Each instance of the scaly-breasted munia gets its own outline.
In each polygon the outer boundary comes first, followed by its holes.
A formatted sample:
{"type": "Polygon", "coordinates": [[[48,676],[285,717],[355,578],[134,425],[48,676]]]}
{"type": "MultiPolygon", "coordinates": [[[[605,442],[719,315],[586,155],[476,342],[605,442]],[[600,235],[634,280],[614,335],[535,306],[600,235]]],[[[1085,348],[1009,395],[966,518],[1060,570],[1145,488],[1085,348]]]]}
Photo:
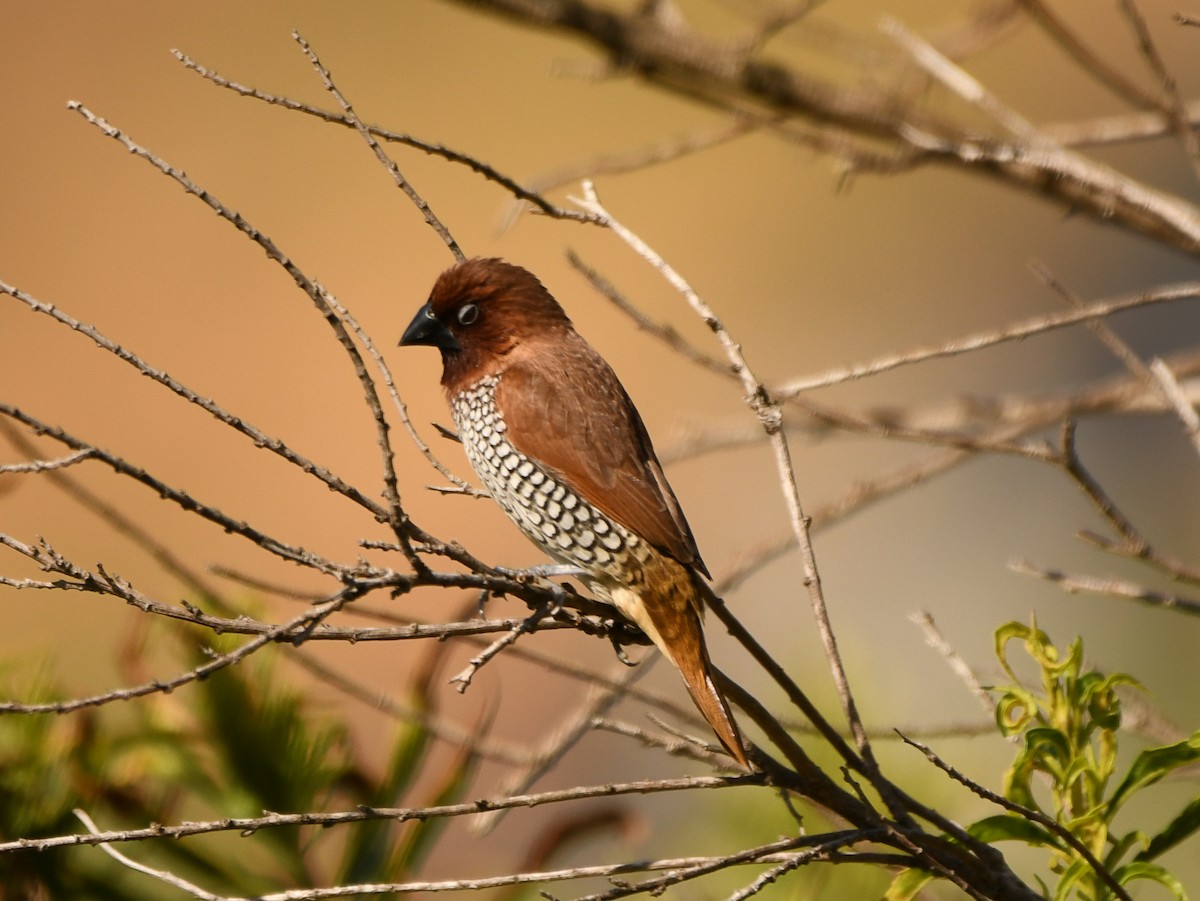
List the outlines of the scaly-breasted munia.
{"type": "Polygon", "coordinates": [[[749,769],[738,728],[713,678],[701,624],[703,601],[697,584],[707,572],[689,527],[657,459],[641,417],[608,363],[577,333],[560,305],[531,272],[497,259],[472,259],[443,272],[399,343],[437,346],[444,362],[442,379],[461,441],[472,466],[496,502],[534,543],[557,562],[578,568],[588,589],[640,627],[681,672],[691,697],[730,754],[749,769]]]}

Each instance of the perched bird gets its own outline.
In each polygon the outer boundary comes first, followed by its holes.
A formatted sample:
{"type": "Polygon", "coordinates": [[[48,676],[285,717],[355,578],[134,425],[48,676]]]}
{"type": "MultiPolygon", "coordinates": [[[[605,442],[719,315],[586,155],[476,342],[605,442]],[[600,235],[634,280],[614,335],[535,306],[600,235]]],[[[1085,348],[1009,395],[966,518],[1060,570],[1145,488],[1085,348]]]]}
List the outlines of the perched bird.
{"type": "Polygon", "coordinates": [[[639,413],[607,362],[578,334],[560,305],[531,272],[501,260],[476,258],[445,271],[401,338],[400,345],[431,345],[440,349],[443,365],[442,381],[469,461],[497,504],[538,547],[559,563],[578,568],[588,589],[638,625],[680,671],[691,697],[729,753],[749,769],[737,724],[713,680],[701,623],[703,605],[698,580],[709,575],[676,498],[665,477],[639,413]]]}

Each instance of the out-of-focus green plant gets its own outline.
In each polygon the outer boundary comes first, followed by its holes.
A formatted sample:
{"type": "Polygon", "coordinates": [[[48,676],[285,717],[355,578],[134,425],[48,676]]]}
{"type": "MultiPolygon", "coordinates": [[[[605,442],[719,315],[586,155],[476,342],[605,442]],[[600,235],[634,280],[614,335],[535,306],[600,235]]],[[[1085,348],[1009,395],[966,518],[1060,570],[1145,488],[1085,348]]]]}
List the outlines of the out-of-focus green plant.
{"type": "MultiPolygon", "coordinates": [[[[997,693],[996,720],[1000,733],[1019,741],[1017,756],[1003,779],[1003,794],[1014,809],[976,821],[967,831],[989,843],[1016,839],[1051,852],[1049,871],[1057,880],[1040,880],[1046,897],[1057,900],[1102,901],[1115,897],[1111,886],[1080,848],[1086,849],[1120,887],[1141,879],[1156,882],[1181,901],[1187,899],[1182,884],[1156,859],[1200,830],[1200,796],[1191,800],[1161,831],[1151,834],[1137,827],[1123,831],[1116,824],[1117,816],[1134,795],[1178,769],[1200,759],[1200,732],[1174,744],[1140,751],[1123,773],[1118,773],[1118,734],[1122,707],[1116,688],[1139,683],[1124,672],[1107,675],[1084,668],[1083,643],[1078,637],[1063,654],[1039,627],[1010,621],[995,633],[996,654],[1011,683],[991,689],[997,693]],[[1016,639],[1039,669],[1040,685],[1027,688],[1008,661],[1009,645],[1016,639]]],[[[911,898],[934,876],[910,869],[895,879],[886,897],[891,901],[911,898]]]]}
{"type": "MultiPolygon", "coordinates": [[[[458,800],[476,763],[472,754],[430,756],[430,731],[417,721],[399,724],[388,769],[378,776],[354,754],[343,712],[318,704],[276,672],[277,651],[267,648],[239,666],[226,668],[176,693],[64,714],[0,714],[0,839],[44,837],[83,831],[72,811],[81,807],[104,829],[142,828],[151,823],[338,808],[394,805],[407,795],[418,775],[437,765],[440,785],[435,798],[408,799],[420,804],[458,800]]],[[[224,894],[250,896],[288,884],[300,887],[351,875],[359,881],[395,882],[414,870],[438,834],[438,824],[401,824],[380,820],[341,830],[294,827],[270,828],[250,837],[227,833],[178,841],[145,842],[123,848],[127,854],[224,894]]],[[[92,847],[0,854],[0,898],[44,898],[133,899],[175,898],[178,891],[123,867],[92,847]]],[[[48,702],[64,697],[47,675],[16,680],[11,670],[2,681],[4,696],[48,702]]],[[[409,705],[419,712],[429,704],[425,677],[409,687],[409,705]]],[[[185,668],[207,659],[192,639],[183,654],[185,668]]]]}

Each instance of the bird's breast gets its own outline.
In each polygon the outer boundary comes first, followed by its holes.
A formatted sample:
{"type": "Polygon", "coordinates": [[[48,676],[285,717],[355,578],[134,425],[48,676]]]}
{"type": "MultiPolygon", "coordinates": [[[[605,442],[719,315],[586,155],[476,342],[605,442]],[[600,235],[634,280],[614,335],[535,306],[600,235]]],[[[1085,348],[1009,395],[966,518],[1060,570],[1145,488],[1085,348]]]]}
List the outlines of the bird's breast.
{"type": "Polygon", "coordinates": [[[519,437],[511,434],[495,401],[495,390],[502,376],[488,376],[451,397],[452,410],[459,436],[471,465],[495,501],[535,544],[557,561],[582,568],[599,585],[624,583],[654,552],[643,540],[613,521],[573,490],[563,477],[515,448],[514,443],[523,444],[519,437]]]}

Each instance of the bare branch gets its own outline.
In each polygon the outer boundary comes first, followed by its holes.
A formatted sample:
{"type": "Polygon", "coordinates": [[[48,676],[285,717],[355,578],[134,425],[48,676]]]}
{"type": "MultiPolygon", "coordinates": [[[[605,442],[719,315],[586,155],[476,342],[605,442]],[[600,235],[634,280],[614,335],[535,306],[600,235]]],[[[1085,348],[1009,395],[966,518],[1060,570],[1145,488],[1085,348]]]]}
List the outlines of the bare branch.
{"type": "Polygon", "coordinates": [[[161,838],[180,838],[221,832],[252,833],[265,829],[312,825],[327,827],[376,820],[403,822],[476,815],[494,809],[529,808],[572,800],[633,794],[654,794],[705,789],[717,789],[762,784],[762,777],[758,773],[734,776],[702,776],[573,787],[566,789],[427,807],[401,808],[361,806],[352,810],[287,814],[277,813],[256,817],[238,817],[209,821],[186,822],[175,825],[156,824],[138,829],[115,830],[90,834],[71,834],[32,839],[25,838],[0,842],[0,854],[26,850],[45,850],[58,847],[147,840],[161,838]]]}
{"type": "Polygon", "coordinates": [[[150,164],[204,202],[220,216],[261,247],[272,261],[281,266],[307,295],[330,326],[350,361],[362,387],[364,399],[374,421],[383,469],[384,494],[389,503],[385,521],[390,525],[415,570],[419,571],[424,565],[411,549],[411,540],[422,540],[401,507],[392,451],[388,437],[389,428],[374,383],[352,338],[328,301],[325,289],[313,281],[264,234],[206,190],[195,183],[183,172],[167,163],[76,101],[69,101],[68,108],[77,112],[104,134],[125,146],[127,150],[150,164]]]}
{"type": "Polygon", "coordinates": [[[1123,295],[1107,300],[1095,302],[1079,309],[1031,317],[1001,328],[980,332],[934,346],[923,347],[882,357],[870,362],[838,368],[819,375],[791,380],[774,388],[774,393],[784,400],[807,391],[880,374],[904,366],[967,353],[1008,342],[1017,341],[1065,327],[1111,316],[1117,313],[1141,307],[1200,297],[1200,281],[1159,287],[1145,292],[1123,295]]]}
{"type": "Polygon", "coordinates": [[[321,62],[314,50],[297,30],[292,35],[322,80],[326,89],[334,98],[342,109],[343,116],[363,138],[381,163],[387,169],[396,185],[403,191],[422,214],[426,222],[439,236],[458,262],[464,262],[466,257],[449,231],[400,171],[396,163],[385,153],[372,133],[359,119],[352,106],[335,84],[329,71],[321,62]]]}
{"type": "Polygon", "coordinates": [[[937,651],[976,699],[985,713],[990,717],[994,715],[995,705],[991,697],[983,686],[978,677],[967,663],[947,640],[936,625],[931,614],[927,611],[921,611],[910,616],[910,620],[919,626],[925,635],[927,643],[937,651]]]}
{"type": "Polygon", "coordinates": [[[1151,361],[1149,368],[1158,386],[1184,426],[1185,433],[1200,454],[1200,418],[1193,403],[1189,400],[1168,365],[1158,358],[1151,361]]]}
{"type": "MultiPolygon", "coordinates": [[[[529,763],[502,783],[501,790],[505,795],[525,791],[544,775],[593,728],[594,721],[601,717],[626,695],[627,688],[649,671],[649,667],[644,660],[642,666],[626,668],[614,678],[609,679],[607,684],[592,686],[578,708],[564,719],[556,730],[546,738],[529,763]]],[[[496,809],[481,814],[474,825],[477,834],[486,835],[496,827],[506,810],[496,809]]]]}
{"type": "Polygon", "coordinates": [[[457,489],[467,494],[477,494],[476,490],[441,463],[417,431],[408,414],[407,406],[399,394],[390,370],[381,354],[370,337],[347,308],[331,295],[326,295],[330,305],[363,346],[375,364],[381,379],[405,428],[414,444],[429,463],[457,489]]]}
{"type": "MultiPolygon", "coordinates": [[[[133,860],[105,843],[100,843],[99,848],[112,858],[131,870],[147,875],[175,888],[182,890],[203,901],[226,901],[222,897],[209,892],[192,883],[164,870],[152,868],[133,860]]],[[[74,813],[92,835],[101,835],[100,831],[89,815],[81,809],[76,809],[74,813]]]]}
{"type": "MultiPolygon", "coordinates": [[[[510,177],[472,156],[435,143],[427,142],[410,135],[389,130],[377,125],[365,124],[365,128],[375,137],[388,142],[399,143],[463,166],[503,188],[515,197],[528,203],[540,213],[556,219],[590,222],[589,216],[578,211],[565,209],[549,202],[536,191],[527,189],[510,177]]],[[[333,124],[354,128],[355,124],[346,115],[326,111],[282,96],[278,96],[225,78],[214,71],[200,64],[176,49],[171,52],[185,67],[220,87],[228,89],[241,96],[248,97],[293,111],[303,113],[333,124]]]]}
{"type": "MultiPolygon", "coordinates": [[[[928,162],[948,163],[977,174],[1003,179],[1007,184],[1085,212],[1102,222],[1120,224],[1192,253],[1200,249],[1200,212],[1179,198],[1151,189],[1112,169],[1061,151],[979,139],[968,127],[934,117],[895,92],[879,89],[870,78],[853,87],[844,87],[775,60],[757,57],[743,42],[714,40],[677,21],[666,22],[638,11],[617,11],[596,0],[470,0],[471,6],[481,6],[529,25],[561,31],[580,37],[608,55],[614,65],[677,94],[723,108],[787,116],[816,125],[828,146],[866,139],[884,140],[890,150],[876,155],[884,172],[928,162]]],[[[860,172],[868,168],[851,150],[849,158],[860,172]]]]}
{"type": "Polygon", "coordinates": [[[144,470],[115,455],[92,446],[56,427],[48,425],[10,405],[0,403],[0,415],[6,416],[21,423],[39,435],[49,437],[76,451],[88,451],[90,456],[108,466],[120,475],[127,476],[153,490],[185,511],[197,514],[227,531],[244,537],[263,549],[286,560],[329,574],[338,574],[343,571],[339,566],[301,548],[288,545],[256,529],[245,522],[233,519],[215,508],[198,502],[187,493],[163,482],[144,470]]]}
{"type": "Polygon", "coordinates": [[[1200,615],[1200,599],[1153,590],[1125,580],[1072,574],[1056,569],[1041,567],[1025,561],[1018,561],[1009,566],[1015,572],[1038,577],[1058,584],[1069,593],[1085,592],[1139,601],[1151,606],[1178,610],[1194,615],[1200,615]]]}
{"type": "Polygon", "coordinates": [[[266,434],[252,424],[226,410],[211,399],[201,396],[173,378],[167,373],[148,364],[138,355],[109,338],[93,326],[84,323],[66,313],[54,304],[42,301],[23,291],[0,280],[0,292],[24,304],[34,312],[48,316],[55,321],[87,337],[97,345],[133,367],[141,374],[162,385],[180,397],[204,410],[222,423],[249,438],[256,446],[269,450],[325,484],[332,490],[348,498],[366,509],[379,521],[386,522],[386,510],[373,500],[326,469],[297,453],[280,440],[266,434]]]}
{"type": "Polygon", "coordinates": [[[20,474],[41,473],[66,468],[91,458],[94,454],[94,449],[89,448],[77,451],[64,457],[53,460],[36,460],[25,463],[0,465],[0,474],[20,474]]]}
{"type": "Polygon", "coordinates": [[[1110,65],[1103,54],[1092,51],[1043,0],[1018,0],[1036,22],[1075,59],[1084,71],[1131,104],[1138,107],[1157,106],[1155,98],[1129,79],[1124,73],[1110,65]]]}
{"type": "Polygon", "coordinates": [[[1175,78],[1168,69],[1151,34],[1146,22],[1133,0],[1119,0],[1118,5],[1129,23],[1136,37],[1139,50],[1149,65],[1163,91],[1165,102],[1157,104],[1165,111],[1171,124],[1185,151],[1196,176],[1200,178],[1200,139],[1189,120],[1189,116],[1175,78]]]}
{"type": "MultiPolygon", "coordinates": [[[[218,670],[238,663],[266,645],[281,639],[304,641],[307,637],[306,632],[355,598],[358,592],[351,587],[339,592],[327,601],[245,643],[234,651],[213,657],[210,661],[172,678],[68,701],[31,704],[0,702],[0,713],[15,713],[30,714],[49,713],[62,714],[119,701],[125,701],[158,693],[168,694],[182,686],[207,677],[218,670]]],[[[91,578],[109,583],[114,593],[124,590],[110,577],[102,573],[91,578]]]]}

